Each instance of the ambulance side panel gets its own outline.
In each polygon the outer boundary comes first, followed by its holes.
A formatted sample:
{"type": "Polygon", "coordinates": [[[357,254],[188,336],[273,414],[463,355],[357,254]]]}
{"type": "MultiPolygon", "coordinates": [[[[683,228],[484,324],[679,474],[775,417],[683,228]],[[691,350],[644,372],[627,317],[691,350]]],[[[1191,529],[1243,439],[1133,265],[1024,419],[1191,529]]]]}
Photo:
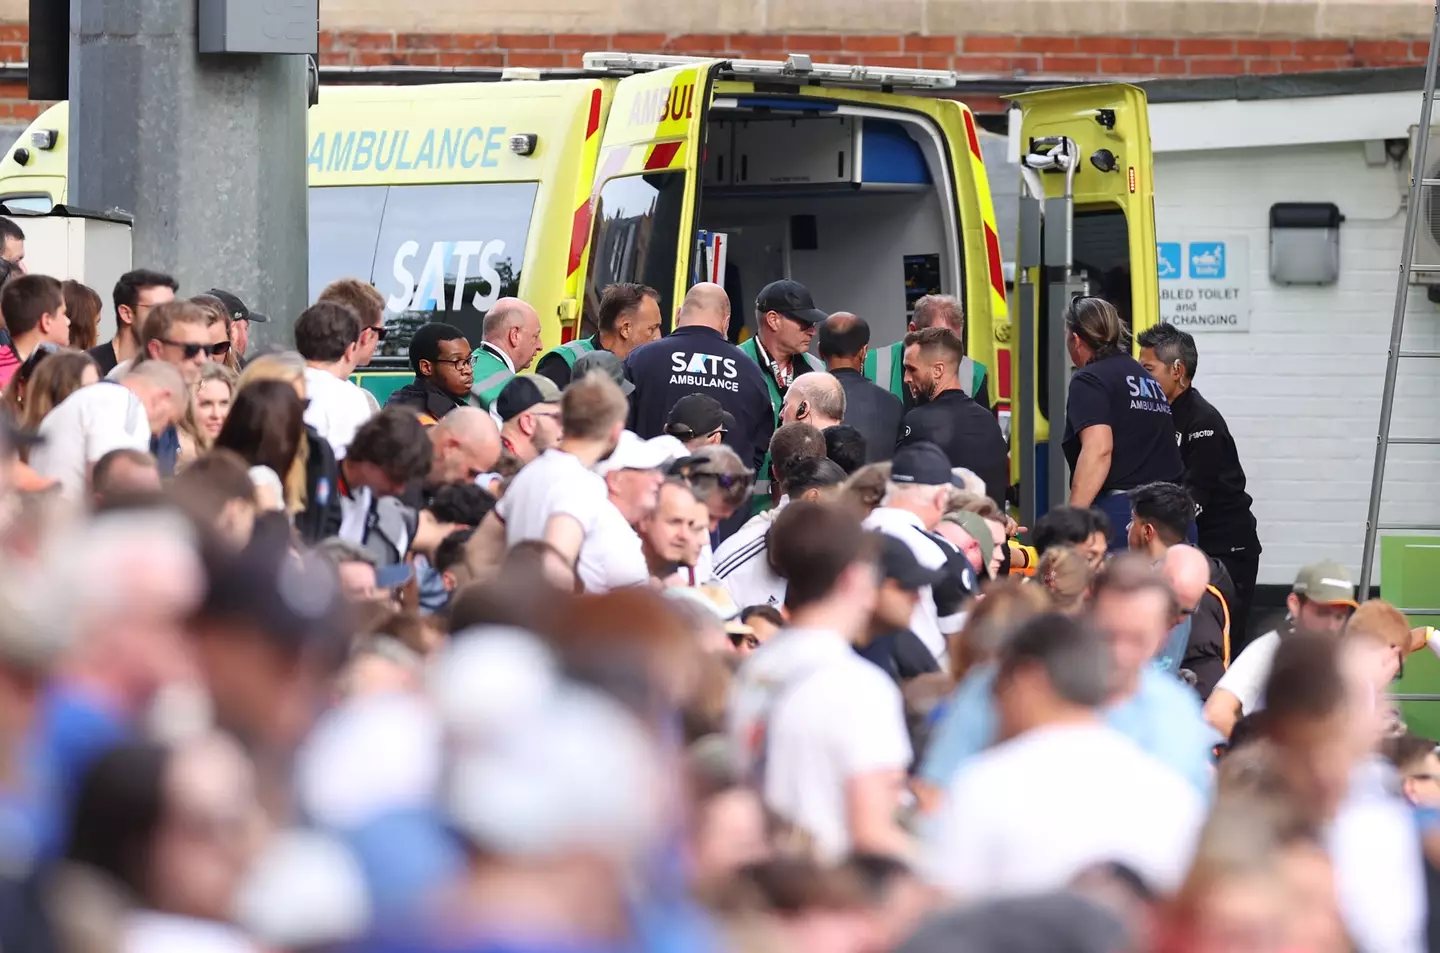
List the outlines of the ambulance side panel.
{"type": "Polygon", "coordinates": [[[568,259],[577,192],[590,178],[587,128],[596,124],[592,111],[605,100],[603,82],[587,80],[403,87],[327,87],[309,114],[310,292],[313,299],[328,282],[344,276],[370,279],[386,298],[389,332],[382,354],[400,356],[416,328],[432,319],[454,324],[478,347],[485,313],[500,297],[517,296],[532,304],[540,314],[544,348],[560,343],[570,269],[568,259]],[[533,151],[524,155],[510,147],[515,136],[534,137],[533,151]]]}

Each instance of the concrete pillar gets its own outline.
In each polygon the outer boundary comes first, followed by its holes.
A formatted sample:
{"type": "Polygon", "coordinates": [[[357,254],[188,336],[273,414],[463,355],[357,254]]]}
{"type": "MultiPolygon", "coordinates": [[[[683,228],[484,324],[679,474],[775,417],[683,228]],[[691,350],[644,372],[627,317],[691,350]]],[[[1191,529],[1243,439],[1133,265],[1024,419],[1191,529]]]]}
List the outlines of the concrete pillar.
{"type": "Polygon", "coordinates": [[[251,326],[260,343],[289,343],[294,319],[307,304],[306,122],[307,68],[304,55],[198,54],[196,0],[71,0],[69,203],[80,208],[126,210],[134,215],[133,264],[173,273],[186,297],[216,286],[233,291],[276,323],[251,326]]]}

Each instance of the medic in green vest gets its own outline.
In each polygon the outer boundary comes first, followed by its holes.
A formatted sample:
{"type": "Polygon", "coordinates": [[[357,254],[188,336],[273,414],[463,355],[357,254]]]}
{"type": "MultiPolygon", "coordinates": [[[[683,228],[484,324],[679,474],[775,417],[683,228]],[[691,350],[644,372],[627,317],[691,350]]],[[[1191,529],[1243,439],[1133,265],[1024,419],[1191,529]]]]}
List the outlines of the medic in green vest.
{"type": "MultiPolygon", "coordinates": [[[[815,307],[809,290],[799,282],[784,279],[772,282],[761,289],[755,304],[756,334],[740,345],[740,350],[757,363],[763,372],[778,428],[785,392],[796,377],[807,372],[825,370],[823,363],[808,353],[817,328],[829,315],[815,307]]],[[[768,453],[755,484],[757,508],[764,509],[769,498],[770,464],[768,453]]]]}
{"type": "MultiPolygon", "coordinates": [[[[904,341],[902,340],[884,347],[873,349],[868,353],[863,371],[867,378],[901,398],[907,409],[915,405],[914,397],[904,385],[903,376],[904,341]]],[[[963,308],[955,297],[929,294],[916,302],[908,328],[912,332],[934,326],[947,327],[965,341],[965,317],[963,308]]],[[[988,392],[985,365],[966,356],[963,360],[959,372],[961,389],[988,411],[992,409],[988,392]]]]}
{"type": "Polygon", "coordinates": [[[473,352],[474,366],[471,400],[475,405],[488,410],[509,379],[531,362],[541,348],[541,330],[539,316],[533,307],[517,298],[502,298],[493,305],[486,315],[482,327],[482,344],[473,352]]]}
{"type": "Polygon", "coordinates": [[[659,291],[639,283],[620,283],[607,286],[602,294],[597,317],[597,333],[589,338],[578,339],[550,350],[540,359],[535,372],[546,377],[562,389],[570,383],[575,363],[584,354],[599,350],[609,351],[622,360],[635,348],[659,339],[661,335],[661,316],[659,291]]]}

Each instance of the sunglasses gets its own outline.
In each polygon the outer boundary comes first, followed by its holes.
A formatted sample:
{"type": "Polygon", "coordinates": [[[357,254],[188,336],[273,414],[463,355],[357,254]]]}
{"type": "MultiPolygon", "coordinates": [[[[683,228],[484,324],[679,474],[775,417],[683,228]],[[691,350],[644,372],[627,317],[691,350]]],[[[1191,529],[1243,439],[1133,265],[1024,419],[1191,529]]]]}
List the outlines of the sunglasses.
{"type": "Polygon", "coordinates": [[[734,488],[749,485],[752,479],[752,474],[747,472],[740,474],[725,474],[702,470],[691,470],[687,476],[691,479],[705,479],[714,480],[720,488],[728,490],[734,488]]]}
{"type": "Polygon", "coordinates": [[[383,325],[379,326],[371,327],[362,330],[375,334],[377,340],[383,342],[388,335],[390,329],[383,325]]]}
{"type": "Polygon", "coordinates": [[[224,356],[228,354],[231,346],[229,341],[225,341],[213,344],[204,344],[188,342],[178,342],[160,338],[160,344],[179,349],[183,354],[184,359],[193,359],[202,353],[208,356],[224,356]]]}

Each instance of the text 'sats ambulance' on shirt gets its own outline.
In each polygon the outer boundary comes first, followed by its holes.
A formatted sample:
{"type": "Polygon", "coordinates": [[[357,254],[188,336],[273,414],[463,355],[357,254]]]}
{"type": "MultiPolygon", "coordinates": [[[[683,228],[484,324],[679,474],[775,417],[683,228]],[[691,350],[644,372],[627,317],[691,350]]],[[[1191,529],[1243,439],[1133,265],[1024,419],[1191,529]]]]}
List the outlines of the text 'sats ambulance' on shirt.
{"type": "Polygon", "coordinates": [[[666,337],[635,349],[626,360],[627,376],[636,387],[631,397],[630,429],[645,439],[662,435],[670,409],[684,396],[699,393],[713,398],[735,419],[736,427],[723,438],[747,466],[758,471],[764,461],[775,426],[774,414],[763,373],[758,365],[716,331],[702,326],[680,327],[666,337]]]}
{"type": "Polygon", "coordinates": [[[1159,384],[1129,354],[1116,354],[1093,362],[1075,372],[1068,390],[1066,426],[1063,447],[1068,466],[1073,474],[1081,451],[1080,432],[1091,426],[1108,425],[1113,433],[1113,451],[1109,472],[1100,492],[1126,490],[1158,481],[1179,483],[1183,470],[1170,406],[1159,384]]]}

